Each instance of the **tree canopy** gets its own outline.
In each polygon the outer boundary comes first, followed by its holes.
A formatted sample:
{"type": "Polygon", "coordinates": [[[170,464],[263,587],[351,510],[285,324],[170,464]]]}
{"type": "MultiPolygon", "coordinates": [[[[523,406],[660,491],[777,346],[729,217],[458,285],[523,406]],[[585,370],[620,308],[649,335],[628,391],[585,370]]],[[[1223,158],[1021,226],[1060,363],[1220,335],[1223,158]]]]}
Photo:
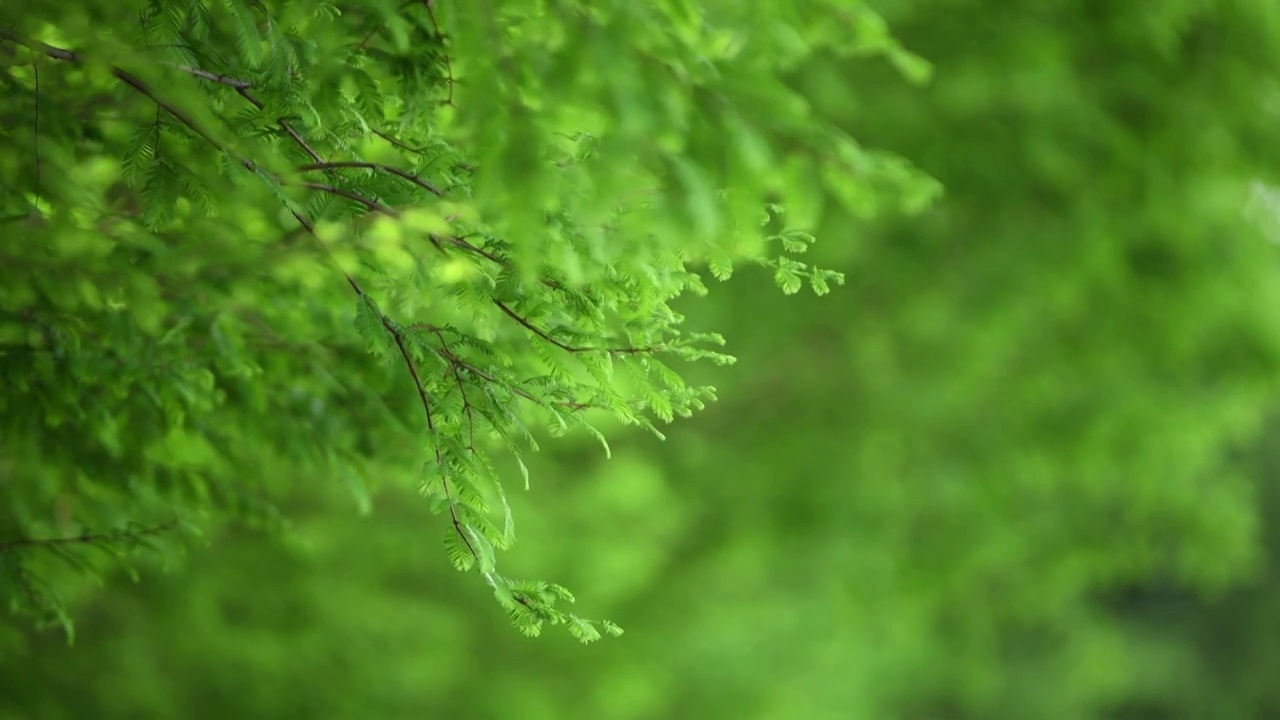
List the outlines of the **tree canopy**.
{"type": "Polygon", "coordinates": [[[788,3],[493,3],[150,0],[29,5],[6,12],[3,196],[5,283],[0,293],[5,473],[3,595],[21,613],[71,626],[60,597],[80,573],[98,571],[105,555],[165,543],[171,529],[199,532],[228,517],[281,523],[277,501],[319,477],[345,476],[360,504],[372,485],[415,483],[440,522],[446,555],[457,569],[478,571],[519,630],[536,635],[544,623],[564,624],[584,642],[621,629],[564,612],[572,594],[560,584],[514,579],[498,571],[496,554],[515,539],[504,481],[532,484],[520,452],[537,448],[540,434],[593,433],[623,424],[650,429],[702,408],[715,389],[683,380],[686,361],[730,362],[715,331],[686,329],[671,301],[746,262],[767,266],[783,292],[828,292],[843,276],[803,261],[825,197],[864,214],[882,203],[922,206],[937,188],[897,157],[865,150],[786,81],[787,71],[814,56],[884,55],[918,78],[928,67],[893,43],[877,15],[860,2],[788,3]]]}

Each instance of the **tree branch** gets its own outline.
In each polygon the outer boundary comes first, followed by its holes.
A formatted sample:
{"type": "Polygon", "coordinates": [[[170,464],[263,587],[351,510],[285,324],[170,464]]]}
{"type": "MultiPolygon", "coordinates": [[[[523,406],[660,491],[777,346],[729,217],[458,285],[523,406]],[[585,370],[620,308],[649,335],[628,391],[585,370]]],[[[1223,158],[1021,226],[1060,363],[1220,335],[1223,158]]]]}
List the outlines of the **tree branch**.
{"type": "MultiPolygon", "coordinates": [[[[516,384],[502,381],[471,363],[459,357],[451,351],[442,349],[437,352],[446,359],[489,383],[505,388],[517,396],[544,407],[549,403],[545,400],[533,395],[516,384]]],[[[574,401],[557,401],[553,403],[569,409],[579,410],[593,408],[591,404],[574,401]]]]}
{"type": "Polygon", "coordinates": [[[229,86],[241,90],[252,87],[252,83],[226,75],[210,72],[196,67],[166,63],[172,67],[181,71],[202,79],[212,82],[229,86]]]}
{"type": "Polygon", "coordinates": [[[299,171],[306,171],[325,170],[345,168],[359,168],[376,170],[398,176],[426,190],[439,197],[445,196],[443,191],[413,175],[397,168],[377,163],[357,161],[342,161],[338,162],[319,162],[299,167],[299,171]]]}
{"type": "MultiPolygon", "coordinates": [[[[487,250],[469,242],[465,238],[457,236],[451,236],[443,239],[455,246],[485,258],[493,263],[509,270],[513,268],[511,263],[487,250]]],[[[543,277],[539,279],[540,283],[547,287],[558,290],[565,290],[564,286],[552,279],[543,277]]],[[[439,246],[443,240],[439,236],[433,235],[429,237],[435,245],[439,246]]]]}
{"type": "Polygon", "coordinates": [[[0,544],[0,555],[24,548],[32,548],[65,545],[70,544],[93,544],[123,540],[133,540],[159,534],[173,528],[179,522],[177,517],[165,523],[154,527],[131,531],[125,530],[98,534],[86,533],[76,536],[52,538],[21,538],[8,541],[0,544]]]}
{"type": "MultiPolygon", "coordinates": [[[[111,69],[113,76],[151,100],[159,107],[171,115],[190,130],[209,142],[222,151],[231,154],[222,142],[213,137],[209,132],[200,127],[198,123],[183,111],[157,95],[147,84],[132,74],[112,64],[111,69]]],[[[43,53],[54,59],[80,64],[84,63],[84,56],[78,52],[52,46],[38,41],[26,39],[6,30],[0,30],[0,39],[5,39],[43,53]]],[[[245,160],[239,160],[249,168],[253,165],[245,160]]]]}
{"type": "MultiPolygon", "coordinates": [[[[474,418],[472,406],[467,396],[458,363],[450,362],[450,369],[461,398],[468,423],[468,448],[472,455],[476,455],[474,418]]],[[[434,326],[429,326],[429,331],[433,333],[440,342],[442,350],[448,351],[449,347],[441,328],[434,326]]]]}
{"type": "Polygon", "coordinates": [[[445,38],[438,21],[434,10],[435,0],[421,0],[428,14],[441,48],[441,54],[445,61],[446,73],[446,78],[448,89],[444,105],[453,105],[453,100],[455,81],[453,74],[451,61],[445,46],[445,38]]]}
{"type": "Polygon", "coordinates": [[[305,182],[296,184],[297,186],[328,193],[351,200],[360,204],[372,211],[377,212],[393,217],[401,217],[399,211],[355,192],[320,183],[305,182]]]}
{"type": "Polygon", "coordinates": [[[376,129],[371,128],[371,132],[396,147],[410,153],[420,155],[425,155],[427,149],[423,148],[414,148],[404,143],[384,132],[376,129]]]}
{"type": "Polygon", "coordinates": [[[658,351],[661,347],[629,347],[599,348],[587,346],[572,346],[557,340],[515,312],[511,308],[501,301],[494,299],[494,304],[504,313],[531,332],[546,341],[570,353],[603,352],[614,354],[633,354],[650,353],[658,351]]]}

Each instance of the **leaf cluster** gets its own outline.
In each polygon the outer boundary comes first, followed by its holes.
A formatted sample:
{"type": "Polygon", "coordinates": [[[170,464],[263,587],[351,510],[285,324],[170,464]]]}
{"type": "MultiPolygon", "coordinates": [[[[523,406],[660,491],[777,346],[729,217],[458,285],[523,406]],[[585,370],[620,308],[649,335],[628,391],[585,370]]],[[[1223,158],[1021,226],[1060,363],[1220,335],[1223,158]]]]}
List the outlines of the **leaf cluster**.
{"type": "Polygon", "coordinates": [[[509,547],[515,534],[494,454],[537,450],[539,435],[586,432],[601,440],[610,426],[657,427],[704,408],[715,388],[687,385],[681,371],[687,361],[733,362],[717,333],[685,330],[675,299],[707,292],[701,270],[727,279],[736,263],[764,263],[787,295],[807,284],[820,295],[843,277],[792,258],[808,249],[824,197],[863,213],[901,196],[930,197],[937,187],[895,159],[870,152],[813,113],[782,74],[820,53],[884,54],[913,76],[925,66],[892,43],[876,15],[859,2],[468,3],[289,0],[83,0],[19,9],[0,36],[10,141],[0,160],[0,214],[17,240],[0,250],[9,280],[0,291],[0,375],[9,389],[0,405],[6,428],[3,457],[22,458],[7,476],[39,479],[0,526],[31,537],[72,533],[89,520],[120,524],[136,513],[203,511],[279,523],[275,500],[297,490],[296,478],[342,474],[367,507],[367,474],[425,462],[419,482],[430,508],[445,519],[445,551],[455,568],[479,573],[522,632],[560,623],[584,643],[621,630],[556,609],[573,597],[557,584],[511,580],[497,571],[496,552],[509,547]],[[23,454],[32,448],[74,447],[64,456],[23,454]],[[46,509],[61,502],[73,508],[54,517],[46,509]]]}

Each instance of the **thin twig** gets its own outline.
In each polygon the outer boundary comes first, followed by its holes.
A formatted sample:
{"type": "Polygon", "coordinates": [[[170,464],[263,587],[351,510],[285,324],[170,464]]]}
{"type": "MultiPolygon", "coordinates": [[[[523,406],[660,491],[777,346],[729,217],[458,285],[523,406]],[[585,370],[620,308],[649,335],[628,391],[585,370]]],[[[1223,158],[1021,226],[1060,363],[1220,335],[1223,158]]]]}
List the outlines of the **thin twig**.
{"type": "MultiPolygon", "coordinates": [[[[422,381],[415,362],[404,340],[403,331],[378,309],[379,322],[392,338],[410,375],[422,404],[428,433],[434,436],[436,432],[430,395],[422,381]]],[[[436,464],[441,474],[441,488],[448,502],[450,517],[454,531],[466,546],[473,557],[479,560],[479,555],[466,535],[454,502],[439,441],[433,442],[436,464]]],[[[337,188],[315,184],[306,184],[321,190],[334,193],[394,216],[399,214],[395,211],[367,198],[337,188]]],[[[332,258],[332,253],[315,232],[314,225],[298,212],[291,212],[332,258]]],[[[371,302],[365,292],[354,278],[344,270],[340,270],[357,295],[366,302],[371,302]]],[[[297,142],[312,155],[316,163],[324,163],[296,132],[291,132],[297,142]]],[[[260,103],[243,91],[237,91],[260,108],[260,103]]],[[[281,120],[282,126],[292,130],[281,120]]]]}
{"type": "MultiPolygon", "coordinates": [[[[324,160],[289,123],[285,118],[276,118],[277,125],[316,163],[320,163],[324,160]]],[[[237,93],[257,109],[262,111],[266,105],[248,90],[249,84],[231,84],[237,93]]],[[[206,79],[212,79],[201,75],[196,76],[206,79]]]]}
{"type": "MultiPolygon", "coordinates": [[[[379,311],[380,322],[392,337],[408,369],[421,401],[425,413],[427,432],[434,436],[436,432],[430,396],[418,372],[416,365],[409,352],[401,330],[379,311]]],[[[439,442],[433,442],[435,459],[441,475],[442,490],[449,501],[449,511],[454,531],[478,561],[479,555],[472,545],[465,532],[450,491],[448,477],[439,442]]]]}
{"type": "Polygon", "coordinates": [[[592,349],[569,345],[557,340],[544,331],[536,327],[525,318],[516,313],[508,306],[504,303],[496,299],[492,301],[501,311],[531,332],[550,343],[570,353],[577,353],[592,349]]]}
{"type": "Polygon", "coordinates": [[[277,118],[277,123],[307,154],[314,162],[319,163],[324,162],[321,156],[312,148],[295,128],[284,118],[277,118]]]}
{"type": "MultiPolygon", "coordinates": [[[[366,46],[368,42],[383,26],[379,24],[375,24],[373,28],[370,30],[356,47],[354,52],[360,52],[366,46]]],[[[397,10],[401,11],[413,4],[415,0],[409,0],[403,3],[397,10]]]]}
{"type": "MultiPolygon", "coordinates": [[[[457,363],[450,363],[451,373],[461,397],[463,408],[468,420],[468,448],[472,455],[476,455],[475,440],[475,432],[473,412],[472,406],[467,396],[464,384],[457,363]]],[[[441,328],[434,326],[430,326],[430,330],[438,339],[443,350],[447,351],[449,347],[441,328]]]]}
{"type": "Polygon", "coordinates": [[[398,148],[414,154],[425,155],[427,148],[415,148],[406,144],[384,132],[376,129],[371,129],[372,133],[385,140],[398,148]]]}
{"type": "Polygon", "coordinates": [[[28,48],[31,57],[33,74],[35,86],[34,113],[34,129],[33,148],[35,160],[35,196],[39,202],[42,183],[42,159],[40,149],[40,93],[39,58],[34,49],[28,48]]]}
{"type": "MultiPolygon", "coordinates": [[[[199,127],[197,123],[182,111],[158,96],[148,85],[127,71],[113,66],[112,71],[115,77],[147,97],[183,124],[222,151],[227,152],[225,146],[199,127]]],[[[405,343],[402,332],[384,315],[379,311],[380,322],[396,343],[423,404],[428,431],[434,434],[435,424],[429,395],[405,343]]],[[[0,37],[42,52],[51,58],[78,63],[84,62],[79,53],[24,39],[4,30],[0,30],[0,37]]],[[[443,491],[450,502],[450,511],[454,529],[473,556],[479,557],[466,535],[454,504],[439,444],[435,442],[435,455],[442,474],[443,491]]],[[[371,200],[330,186],[308,183],[312,188],[344,196],[375,209],[395,215],[395,211],[371,200]]],[[[0,545],[0,552],[37,543],[92,542],[97,536],[78,537],[40,541],[21,539],[0,545]]],[[[318,163],[325,162],[284,119],[277,119],[280,126],[318,163]]],[[[314,224],[299,212],[291,210],[293,216],[332,257],[331,251],[315,232],[314,224]]],[[[235,87],[237,93],[260,110],[265,105],[247,91],[247,87],[235,87]]],[[[345,278],[358,297],[367,298],[366,294],[354,277],[342,270],[345,278]]],[[[247,169],[255,170],[254,164],[247,160],[239,159],[247,169]]]]}
{"type": "MultiPolygon", "coordinates": [[[[459,334],[457,330],[448,329],[429,323],[415,323],[405,328],[412,331],[427,331],[433,333],[440,339],[442,347],[433,350],[452,365],[465,370],[487,382],[507,389],[516,395],[542,406],[547,404],[546,400],[540,399],[524,390],[517,385],[505,382],[495,377],[471,363],[461,358],[449,348],[443,337],[443,333],[448,332],[459,334]]],[[[551,403],[571,409],[586,409],[592,407],[590,404],[573,401],[557,401],[551,403]]]]}
{"type": "Polygon", "coordinates": [[[449,243],[481,256],[500,266],[510,269],[509,264],[499,257],[484,249],[467,242],[464,238],[456,236],[446,238],[449,243]]]}
{"type": "Polygon", "coordinates": [[[441,48],[441,53],[445,62],[447,86],[447,96],[444,105],[453,105],[453,98],[455,82],[452,69],[451,61],[445,46],[445,38],[434,11],[435,0],[423,0],[423,4],[427,11],[434,29],[441,48]]]}
{"type": "MultiPolygon", "coordinates": [[[[146,84],[135,76],[116,66],[111,66],[112,75],[151,100],[194,132],[221,150],[225,150],[225,146],[211,135],[182,110],[161,98],[146,84]]],[[[77,52],[56,47],[41,42],[20,37],[6,30],[0,30],[0,37],[25,46],[33,50],[37,50],[54,59],[75,63],[84,63],[83,56],[77,52]]]]}
{"type": "Polygon", "coordinates": [[[212,82],[229,86],[238,89],[246,89],[252,87],[252,83],[248,81],[221,74],[210,72],[196,67],[183,65],[169,64],[171,66],[181,71],[202,79],[212,82]]]}
{"type": "Polygon", "coordinates": [[[531,332],[546,341],[570,353],[605,352],[612,354],[636,354],[656,352],[662,348],[650,347],[629,347],[599,348],[587,346],[575,346],[564,343],[553,338],[550,334],[534,325],[527,319],[518,314],[507,305],[499,300],[494,299],[493,303],[504,313],[531,332]]]}
{"type": "MultiPolygon", "coordinates": [[[[462,237],[452,236],[444,239],[455,246],[481,256],[502,267],[509,270],[513,267],[510,262],[485,249],[471,243],[462,237]]],[[[564,290],[563,286],[556,281],[548,278],[540,278],[539,282],[547,287],[558,290],[564,290]]],[[[438,246],[443,240],[437,236],[432,235],[430,240],[438,246]]]]}
{"type": "Polygon", "coordinates": [[[376,170],[398,176],[438,196],[443,197],[443,191],[413,175],[397,168],[377,163],[358,161],[341,161],[337,162],[319,162],[299,167],[300,171],[311,171],[347,168],[355,168],[376,170]]]}
{"type": "MultiPolygon", "coordinates": [[[[451,362],[458,365],[489,383],[505,388],[515,395],[544,407],[549,403],[545,400],[537,397],[517,385],[504,382],[474,365],[464,360],[448,350],[439,350],[440,354],[451,362]]],[[[594,407],[588,403],[572,401],[557,401],[551,403],[570,409],[580,410],[594,407]]]]}
{"type": "MultiPolygon", "coordinates": [[[[392,145],[406,152],[426,157],[429,149],[425,147],[417,148],[411,146],[383,131],[376,129],[370,128],[370,132],[386,141],[392,145]]],[[[453,167],[468,173],[475,173],[476,167],[468,163],[456,163],[453,167]]]]}
{"type": "Polygon", "coordinates": [[[297,183],[297,186],[332,194],[357,202],[372,211],[381,213],[393,217],[401,217],[399,211],[355,192],[320,183],[304,182],[306,183],[297,183]]]}
{"type": "Polygon", "coordinates": [[[52,58],[75,63],[84,61],[78,52],[52,46],[39,41],[26,39],[8,30],[0,29],[0,39],[4,39],[26,47],[32,50],[41,52],[52,58]]]}
{"type": "Polygon", "coordinates": [[[21,538],[0,543],[0,555],[23,548],[28,548],[74,544],[91,544],[128,539],[135,539],[159,534],[172,528],[179,522],[176,517],[165,523],[154,527],[131,531],[125,530],[99,534],[85,533],[75,536],[51,538],[21,538]]]}

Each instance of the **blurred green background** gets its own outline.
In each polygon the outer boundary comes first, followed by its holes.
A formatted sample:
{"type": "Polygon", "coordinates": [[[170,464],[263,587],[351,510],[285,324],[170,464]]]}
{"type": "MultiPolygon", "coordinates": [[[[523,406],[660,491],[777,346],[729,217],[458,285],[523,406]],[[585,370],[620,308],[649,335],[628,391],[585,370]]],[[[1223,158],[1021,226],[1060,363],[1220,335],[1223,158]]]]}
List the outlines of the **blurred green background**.
{"type": "Polygon", "coordinates": [[[215,538],[179,573],[146,572],[138,585],[119,579],[80,611],[74,647],[56,632],[28,636],[24,662],[0,664],[0,718],[445,718],[486,720],[712,718],[835,720],[1280,718],[1280,587],[1277,582],[1280,283],[1270,212],[1258,191],[1280,168],[1280,4],[1263,0],[1119,3],[1103,0],[1012,2],[875,2],[905,45],[937,66],[931,85],[907,86],[887,64],[859,60],[797,72],[793,82],[867,144],[906,156],[946,185],[946,197],[923,216],[869,220],[829,215],[814,254],[850,279],[828,298],[781,297],[767,276],[744,272],[687,308],[691,325],[725,332],[738,366],[689,370],[720,388],[721,402],[669,431],[670,441],[619,437],[607,462],[589,438],[552,443],[532,468],[533,490],[512,499],[521,525],[511,572],[563,581],[575,589],[585,615],[615,619],[628,633],[585,649],[561,633],[530,640],[512,630],[480,585],[451,570],[438,548],[438,529],[415,494],[384,491],[361,518],[341,480],[313,478],[288,512],[295,526],[284,542],[246,529],[215,538]]]}

